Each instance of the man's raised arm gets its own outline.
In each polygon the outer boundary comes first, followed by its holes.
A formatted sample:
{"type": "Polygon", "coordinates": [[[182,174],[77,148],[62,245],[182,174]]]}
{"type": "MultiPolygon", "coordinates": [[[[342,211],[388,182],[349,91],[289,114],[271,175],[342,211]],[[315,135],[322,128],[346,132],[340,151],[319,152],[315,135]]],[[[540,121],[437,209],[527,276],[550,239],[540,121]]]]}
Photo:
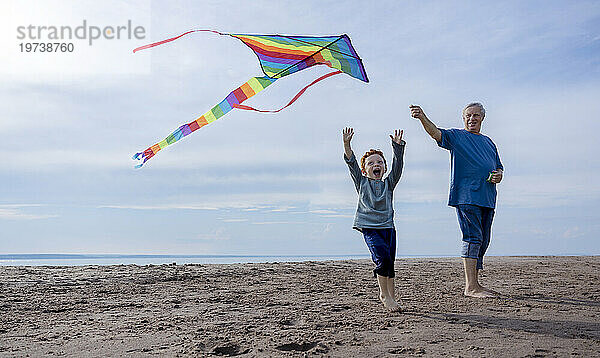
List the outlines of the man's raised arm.
{"type": "Polygon", "coordinates": [[[425,130],[432,138],[438,142],[440,142],[442,138],[441,136],[441,132],[436,125],[429,120],[420,106],[412,105],[409,107],[411,111],[411,116],[414,118],[419,119],[425,130]]]}

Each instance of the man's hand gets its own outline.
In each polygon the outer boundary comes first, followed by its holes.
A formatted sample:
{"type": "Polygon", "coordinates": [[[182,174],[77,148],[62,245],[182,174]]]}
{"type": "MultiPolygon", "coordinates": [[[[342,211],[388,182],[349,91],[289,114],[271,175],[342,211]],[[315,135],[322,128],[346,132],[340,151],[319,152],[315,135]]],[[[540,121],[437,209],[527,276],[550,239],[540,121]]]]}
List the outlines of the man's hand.
{"type": "Polygon", "coordinates": [[[393,142],[394,142],[398,144],[402,144],[402,142],[403,130],[395,130],[393,135],[389,135],[393,142]]]}
{"type": "Polygon", "coordinates": [[[503,171],[502,169],[498,169],[494,171],[490,180],[492,183],[497,184],[501,182],[503,178],[503,171]]]}
{"type": "Polygon", "coordinates": [[[351,144],[350,143],[354,134],[354,132],[353,128],[347,127],[345,128],[344,128],[342,132],[343,136],[344,149],[346,158],[349,159],[351,158],[353,153],[351,148],[351,144]]]}
{"type": "Polygon", "coordinates": [[[411,116],[414,118],[419,119],[425,119],[427,118],[424,112],[420,106],[414,105],[410,105],[409,107],[411,112],[411,116]]]}
{"type": "Polygon", "coordinates": [[[414,118],[419,119],[422,125],[425,130],[432,138],[438,142],[441,142],[442,136],[441,132],[436,125],[431,122],[425,114],[421,107],[416,105],[410,105],[409,107],[411,112],[411,116],[414,118]]]}

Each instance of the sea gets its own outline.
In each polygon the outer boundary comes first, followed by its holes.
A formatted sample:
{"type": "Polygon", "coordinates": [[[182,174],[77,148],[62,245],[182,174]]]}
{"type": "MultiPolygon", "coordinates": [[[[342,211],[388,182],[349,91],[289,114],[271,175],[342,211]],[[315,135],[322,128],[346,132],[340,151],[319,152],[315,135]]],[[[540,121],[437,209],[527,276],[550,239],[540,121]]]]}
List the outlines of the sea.
{"type": "Polygon", "coordinates": [[[286,262],[320,261],[362,259],[368,259],[370,255],[324,255],[306,256],[296,255],[270,256],[202,255],[138,255],[116,254],[0,254],[0,266],[72,266],[95,265],[149,265],[176,264],[222,264],[245,263],[286,262]]]}

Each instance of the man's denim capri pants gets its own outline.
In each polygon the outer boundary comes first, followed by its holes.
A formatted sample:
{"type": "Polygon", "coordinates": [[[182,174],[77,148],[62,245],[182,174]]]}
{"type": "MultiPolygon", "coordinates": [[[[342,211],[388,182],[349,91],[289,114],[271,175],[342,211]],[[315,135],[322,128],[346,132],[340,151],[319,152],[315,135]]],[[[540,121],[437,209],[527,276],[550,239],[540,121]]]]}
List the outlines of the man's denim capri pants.
{"type": "Polygon", "coordinates": [[[461,257],[477,259],[477,269],[483,269],[483,257],[490,243],[491,229],[494,213],[494,209],[475,205],[466,204],[456,205],[457,216],[462,233],[462,250],[461,257]]]}
{"type": "Polygon", "coordinates": [[[371,253],[372,259],[376,266],[374,270],[374,275],[378,275],[393,278],[395,277],[394,266],[396,247],[396,232],[394,228],[379,229],[375,229],[361,228],[365,241],[371,253]]]}

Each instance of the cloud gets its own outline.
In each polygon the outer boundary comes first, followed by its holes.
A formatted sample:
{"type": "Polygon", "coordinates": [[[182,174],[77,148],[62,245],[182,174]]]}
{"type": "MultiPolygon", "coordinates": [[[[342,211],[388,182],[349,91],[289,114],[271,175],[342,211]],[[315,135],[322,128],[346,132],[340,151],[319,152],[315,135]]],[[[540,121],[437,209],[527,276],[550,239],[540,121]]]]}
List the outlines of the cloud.
{"type": "Polygon", "coordinates": [[[100,152],[96,149],[78,148],[74,150],[64,149],[42,149],[28,148],[21,150],[7,150],[0,152],[0,160],[6,165],[2,170],[19,171],[27,172],[32,171],[57,172],[77,168],[78,171],[84,169],[91,170],[125,168],[134,166],[126,156],[126,152],[108,151],[100,152]]]}
{"type": "MultiPolygon", "coordinates": [[[[191,200],[187,198],[178,202],[172,198],[159,197],[153,198],[151,204],[138,204],[120,203],[96,205],[96,208],[132,210],[238,210],[249,213],[258,212],[270,212],[276,214],[288,214],[307,213],[311,211],[316,214],[335,214],[337,209],[354,207],[356,203],[355,193],[345,194],[330,193],[317,190],[310,192],[295,192],[286,188],[290,192],[252,192],[251,188],[248,192],[237,193],[217,192],[202,193],[191,200]],[[350,205],[338,205],[341,203],[347,203],[350,205]]],[[[188,198],[191,195],[183,195],[188,198]]]]}
{"type": "Polygon", "coordinates": [[[316,209],[308,210],[307,213],[311,214],[315,214],[319,216],[319,217],[328,218],[353,218],[354,216],[353,212],[355,208],[353,206],[352,208],[348,207],[349,208],[337,208],[337,210],[325,209],[316,209]],[[352,214],[345,213],[341,213],[340,210],[347,212],[351,210],[352,214]]]}
{"type": "Polygon", "coordinates": [[[139,0],[126,3],[110,0],[99,3],[88,1],[71,2],[51,0],[45,2],[43,6],[39,6],[33,1],[12,1],[2,2],[2,13],[10,14],[2,23],[0,34],[0,42],[6,50],[0,55],[3,65],[0,69],[4,77],[22,81],[41,82],[85,78],[89,80],[111,74],[150,74],[150,56],[132,56],[132,49],[149,41],[151,4],[149,0],[139,0]],[[50,54],[37,52],[26,53],[20,50],[20,43],[35,43],[46,42],[70,43],[73,47],[73,51],[58,51],[50,54]],[[91,31],[97,31],[99,36],[108,25],[114,29],[113,39],[100,38],[90,45],[91,31]],[[61,34],[60,28],[70,26],[74,35],[69,38],[68,32],[64,31],[66,38],[56,39],[48,38],[50,32],[49,25],[58,29],[57,34],[61,34]],[[127,26],[131,20],[131,35],[119,32],[120,39],[116,38],[118,26],[127,26]],[[145,39],[137,39],[133,34],[133,30],[139,26],[143,27],[145,39]],[[18,39],[17,27],[24,27],[25,39],[18,39]],[[34,26],[35,30],[30,38],[27,26],[34,26]],[[75,38],[82,37],[85,29],[86,40],[75,38]],[[85,20],[86,28],[82,27],[85,20]],[[91,30],[94,25],[97,29],[91,30]],[[50,61],[47,55],[52,56],[50,61]],[[41,40],[38,35],[43,35],[41,40]]]}
{"type": "Polygon", "coordinates": [[[568,239],[573,239],[585,236],[587,234],[587,230],[582,229],[578,226],[574,226],[564,231],[562,237],[568,239]]]}
{"type": "Polygon", "coordinates": [[[580,205],[585,202],[592,202],[600,200],[600,187],[593,184],[588,176],[584,176],[580,174],[564,174],[544,175],[542,173],[535,175],[520,175],[510,176],[509,173],[498,187],[499,196],[498,205],[517,208],[543,208],[580,205]]]}
{"type": "Polygon", "coordinates": [[[214,230],[212,230],[214,231],[208,234],[198,234],[195,239],[195,240],[204,241],[226,241],[231,239],[229,234],[225,231],[227,230],[223,228],[219,228],[214,230]]]}
{"type": "Polygon", "coordinates": [[[294,206],[283,206],[270,210],[272,212],[290,212],[288,211],[292,210],[297,208],[294,206]]]}
{"type": "Polygon", "coordinates": [[[206,206],[191,204],[164,204],[162,205],[101,205],[96,207],[99,208],[117,209],[134,210],[209,210],[211,211],[220,209],[217,207],[206,206]]]}
{"type": "Polygon", "coordinates": [[[297,221],[265,221],[261,222],[252,222],[253,225],[281,225],[300,224],[307,224],[307,222],[297,221]]]}
{"type": "Polygon", "coordinates": [[[45,206],[47,205],[39,204],[0,204],[0,208],[16,208],[35,207],[40,207],[45,206]]]}
{"type": "Polygon", "coordinates": [[[249,220],[246,218],[234,218],[230,219],[220,218],[216,218],[219,220],[223,222],[231,223],[242,222],[246,222],[249,220]]]}
{"type": "Polygon", "coordinates": [[[338,213],[332,210],[321,209],[319,210],[310,210],[309,213],[318,214],[336,214],[338,213]]]}
{"type": "Polygon", "coordinates": [[[0,219],[9,220],[37,220],[53,218],[59,217],[58,215],[52,214],[32,214],[24,212],[20,208],[37,207],[42,206],[38,204],[21,204],[19,205],[0,205],[0,219]]]}
{"type": "Polygon", "coordinates": [[[350,214],[329,214],[327,215],[321,215],[321,217],[328,218],[354,218],[354,215],[350,214]]]}

